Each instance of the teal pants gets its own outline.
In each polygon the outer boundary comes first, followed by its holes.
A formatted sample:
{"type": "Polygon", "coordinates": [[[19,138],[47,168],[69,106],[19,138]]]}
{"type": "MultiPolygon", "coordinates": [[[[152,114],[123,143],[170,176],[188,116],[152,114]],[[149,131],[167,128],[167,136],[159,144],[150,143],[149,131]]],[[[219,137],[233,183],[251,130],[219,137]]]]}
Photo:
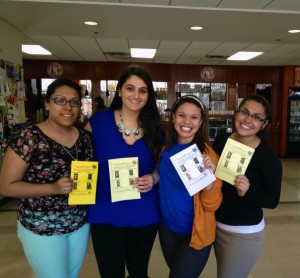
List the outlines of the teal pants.
{"type": "Polygon", "coordinates": [[[86,224],[78,230],[64,235],[42,236],[35,234],[27,229],[18,221],[17,229],[18,237],[22,244],[27,259],[31,267],[37,278],[77,278],[79,275],[80,269],[84,260],[89,242],[90,229],[90,225],[86,224]]]}

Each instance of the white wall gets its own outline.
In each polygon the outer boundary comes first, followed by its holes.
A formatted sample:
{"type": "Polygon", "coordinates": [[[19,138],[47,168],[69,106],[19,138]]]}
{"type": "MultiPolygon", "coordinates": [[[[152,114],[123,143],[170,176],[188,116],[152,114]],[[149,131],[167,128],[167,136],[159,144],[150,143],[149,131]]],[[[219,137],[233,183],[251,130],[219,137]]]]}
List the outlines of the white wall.
{"type": "Polygon", "coordinates": [[[21,33],[11,26],[2,20],[0,18],[0,58],[7,61],[18,64],[22,65],[22,56],[21,43],[22,45],[21,37],[21,33]]]}

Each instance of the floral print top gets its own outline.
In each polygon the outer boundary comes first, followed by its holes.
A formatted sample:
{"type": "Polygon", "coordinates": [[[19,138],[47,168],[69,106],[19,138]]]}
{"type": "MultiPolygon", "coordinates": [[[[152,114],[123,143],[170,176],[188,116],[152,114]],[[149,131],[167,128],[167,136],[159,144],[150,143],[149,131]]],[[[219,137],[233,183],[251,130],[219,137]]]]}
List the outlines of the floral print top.
{"type": "MultiPolygon", "coordinates": [[[[8,144],[29,166],[23,178],[24,181],[39,184],[53,183],[60,178],[64,176],[70,176],[71,164],[72,158],[61,145],[56,142],[43,133],[37,126],[33,125],[25,128],[17,133],[8,144]]],[[[68,195],[51,195],[31,198],[21,199],[18,211],[18,219],[23,226],[36,234],[47,236],[65,234],[76,230],[83,226],[86,222],[87,207],[83,205],[68,205],[68,195]]],[[[87,131],[83,130],[79,130],[79,136],[75,146],[66,149],[75,157],[78,151],[78,160],[94,160],[94,154],[91,134],[87,131]]]]}

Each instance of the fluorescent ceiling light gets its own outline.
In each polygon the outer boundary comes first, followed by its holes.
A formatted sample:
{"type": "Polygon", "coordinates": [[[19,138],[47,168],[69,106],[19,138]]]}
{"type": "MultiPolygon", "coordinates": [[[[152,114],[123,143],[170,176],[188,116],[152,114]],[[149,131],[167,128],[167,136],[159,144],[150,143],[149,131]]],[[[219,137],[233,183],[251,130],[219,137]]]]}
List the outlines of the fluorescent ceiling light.
{"type": "Polygon", "coordinates": [[[136,58],[154,58],[154,57],[156,53],[156,49],[139,48],[132,48],[130,49],[131,53],[131,57],[136,58]]]}
{"type": "Polygon", "coordinates": [[[238,52],[231,56],[227,58],[227,60],[240,61],[246,61],[258,56],[264,53],[262,52],[248,52],[240,51],[242,52],[238,52]]]}
{"type": "Polygon", "coordinates": [[[52,53],[51,53],[41,46],[39,45],[22,45],[22,52],[33,55],[52,55],[52,53]]]}
{"type": "Polygon", "coordinates": [[[93,21],[85,21],[84,24],[92,26],[98,25],[98,23],[93,21]]]}
{"type": "Polygon", "coordinates": [[[193,26],[189,29],[194,30],[201,30],[204,28],[200,26],[193,26]]]}
{"type": "Polygon", "coordinates": [[[290,30],[287,32],[292,33],[300,33],[300,30],[294,29],[295,30],[290,30]]]}

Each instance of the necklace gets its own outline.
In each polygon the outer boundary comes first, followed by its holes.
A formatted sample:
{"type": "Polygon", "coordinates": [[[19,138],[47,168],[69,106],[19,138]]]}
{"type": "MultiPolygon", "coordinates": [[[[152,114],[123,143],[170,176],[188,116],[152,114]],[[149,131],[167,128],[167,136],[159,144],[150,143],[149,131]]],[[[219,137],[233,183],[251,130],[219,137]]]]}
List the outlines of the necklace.
{"type": "MultiPolygon", "coordinates": [[[[76,141],[75,141],[76,157],[76,158],[72,155],[64,145],[60,144],[62,146],[66,153],[68,153],[73,160],[77,161],[78,159],[78,151],[76,141]]],[[[50,125],[47,119],[46,122],[49,128],[52,133],[54,138],[57,140],[57,137],[54,131],[50,125]]],[[[72,133],[74,137],[76,137],[73,127],[71,127],[72,133]]]]}
{"type": "Polygon", "coordinates": [[[119,130],[123,132],[124,135],[128,137],[129,135],[130,137],[130,134],[138,135],[140,134],[139,127],[137,127],[133,129],[127,129],[124,124],[122,116],[122,114],[120,114],[120,122],[121,120],[120,124],[117,125],[119,126],[117,126],[119,130]]]}

